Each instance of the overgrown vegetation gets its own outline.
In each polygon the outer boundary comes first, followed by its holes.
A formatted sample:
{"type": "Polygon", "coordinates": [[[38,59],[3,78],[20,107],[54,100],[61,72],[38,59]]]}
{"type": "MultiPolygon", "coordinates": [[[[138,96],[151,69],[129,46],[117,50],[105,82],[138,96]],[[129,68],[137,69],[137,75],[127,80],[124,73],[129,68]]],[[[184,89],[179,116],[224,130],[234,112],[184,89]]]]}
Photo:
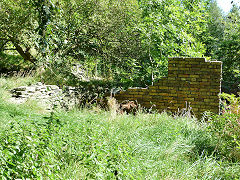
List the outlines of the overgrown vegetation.
{"type": "Polygon", "coordinates": [[[108,0],[0,0],[0,73],[8,73],[0,76],[0,176],[4,179],[160,179],[240,179],[240,103],[237,94],[240,87],[240,53],[239,49],[240,23],[239,7],[233,3],[231,11],[225,15],[219,8],[215,0],[198,0],[194,1],[184,0],[120,0],[116,1],[108,0]],[[222,94],[221,98],[227,100],[222,102],[222,115],[216,115],[207,112],[202,120],[197,120],[184,113],[176,115],[155,112],[145,113],[143,109],[139,109],[135,116],[117,113],[118,106],[113,98],[109,100],[109,112],[104,111],[97,106],[85,106],[106,93],[119,88],[127,88],[131,86],[148,86],[155,80],[167,74],[167,58],[172,56],[185,56],[189,57],[204,56],[208,59],[216,59],[223,62],[223,90],[234,94],[222,94]],[[76,86],[81,94],[81,110],[77,109],[66,112],[60,109],[54,109],[49,113],[36,102],[30,100],[20,105],[13,104],[9,101],[10,95],[9,90],[17,86],[30,85],[38,81],[63,87],[67,85],[76,86]]]}
{"type": "MultiPolygon", "coordinates": [[[[73,179],[183,179],[210,179],[214,178],[223,179],[237,179],[240,177],[239,150],[239,126],[233,117],[238,117],[227,113],[226,116],[211,116],[211,121],[207,122],[197,120],[188,116],[189,114],[185,113],[180,116],[176,116],[165,113],[160,114],[156,112],[146,114],[141,108],[136,115],[116,114],[116,103],[110,102],[111,107],[109,112],[104,111],[95,106],[90,109],[75,110],[68,112],[60,110],[38,114],[38,108],[23,104],[17,105],[9,103],[7,98],[1,98],[0,105],[0,173],[3,178],[32,178],[73,179]]],[[[15,84],[16,80],[7,79],[2,77],[0,81],[1,85],[1,96],[15,84]]],[[[23,78],[18,83],[22,85],[33,82],[30,78],[23,78]]]]}
{"type": "Polygon", "coordinates": [[[226,158],[233,159],[231,160],[239,161],[240,155],[240,98],[235,96],[234,94],[228,95],[230,94],[222,93],[221,96],[224,100],[222,102],[222,114],[220,115],[212,115],[208,117],[209,129],[215,136],[217,136],[218,141],[218,145],[216,148],[220,150],[220,152],[227,155],[226,158]]]}
{"type": "Polygon", "coordinates": [[[31,116],[24,110],[18,107],[9,106],[1,104],[1,122],[6,122],[1,127],[1,176],[8,178],[34,178],[38,177],[47,178],[63,178],[79,179],[90,178],[96,179],[117,178],[177,178],[197,178],[209,179],[210,177],[221,178],[239,178],[239,164],[224,160],[224,155],[219,155],[216,149],[216,141],[202,124],[197,124],[193,119],[181,118],[173,118],[165,114],[138,114],[137,116],[125,115],[117,116],[112,120],[110,114],[103,112],[96,113],[95,111],[60,113],[52,114],[48,116],[38,115],[31,112],[31,116]]]}

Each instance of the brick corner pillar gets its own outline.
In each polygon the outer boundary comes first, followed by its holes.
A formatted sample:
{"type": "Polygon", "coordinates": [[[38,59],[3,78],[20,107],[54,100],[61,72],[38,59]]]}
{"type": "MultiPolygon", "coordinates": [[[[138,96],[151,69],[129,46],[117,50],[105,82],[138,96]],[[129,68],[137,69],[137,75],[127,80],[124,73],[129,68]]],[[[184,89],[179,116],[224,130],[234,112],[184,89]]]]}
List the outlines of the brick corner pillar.
{"type": "Polygon", "coordinates": [[[221,92],[222,67],[222,62],[218,61],[208,61],[204,58],[169,58],[168,72],[168,76],[170,89],[174,89],[176,91],[175,106],[179,109],[186,107],[186,104],[191,107],[193,112],[197,117],[201,117],[205,111],[210,111],[219,114],[220,110],[220,102],[219,95],[221,92]]]}

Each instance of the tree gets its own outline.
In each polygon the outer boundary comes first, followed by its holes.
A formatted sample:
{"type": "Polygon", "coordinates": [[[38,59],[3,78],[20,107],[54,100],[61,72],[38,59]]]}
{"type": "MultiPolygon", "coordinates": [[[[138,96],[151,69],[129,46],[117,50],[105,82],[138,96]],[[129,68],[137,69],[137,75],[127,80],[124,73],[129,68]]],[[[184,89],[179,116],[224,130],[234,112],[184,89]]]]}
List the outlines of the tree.
{"type": "Polygon", "coordinates": [[[25,60],[34,63],[36,62],[36,59],[32,54],[30,50],[33,45],[33,41],[30,41],[35,38],[33,38],[33,34],[35,26],[35,18],[36,18],[34,14],[30,4],[29,5],[28,1],[22,0],[2,0],[0,3],[0,30],[1,28],[0,35],[0,51],[4,51],[11,50],[17,51],[23,58],[25,60]]]}
{"type": "Polygon", "coordinates": [[[141,71],[151,75],[151,81],[166,74],[167,57],[176,56],[201,56],[204,52],[204,47],[199,38],[205,29],[205,25],[206,17],[204,16],[205,6],[205,1],[190,1],[184,0],[180,1],[174,0],[165,0],[161,1],[153,0],[140,0],[140,6],[142,10],[142,21],[139,27],[141,32],[141,36],[143,47],[146,52],[146,56],[142,60],[143,67],[141,71]]]}
{"type": "Polygon", "coordinates": [[[56,51],[60,52],[66,58],[71,59],[87,66],[95,72],[99,71],[102,76],[107,77],[118,76],[120,79],[124,76],[129,78],[129,73],[132,74],[134,64],[141,55],[142,49],[139,37],[139,33],[135,27],[139,21],[140,15],[137,1],[133,0],[122,0],[118,1],[104,0],[90,0],[84,1],[78,0],[73,0],[69,2],[62,1],[60,5],[62,9],[61,20],[65,26],[58,26],[59,30],[66,33],[60,33],[65,35],[59,43],[64,45],[56,51]]]}
{"type": "Polygon", "coordinates": [[[240,34],[240,10],[238,6],[234,4],[233,5],[231,11],[227,14],[225,24],[225,28],[224,35],[223,39],[219,45],[219,48],[217,52],[217,58],[223,62],[223,87],[225,92],[235,92],[235,93],[240,90],[240,86],[239,88],[240,82],[240,38],[239,40],[240,34]]]}
{"type": "Polygon", "coordinates": [[[218,6],[216,0],[212,0],[207,7],[207,15],[208,19],[207,22],[207,28],[201,39],[202,39],[202,41],[205,45],[206,49],[205,56],[214,59],[218,58],[216,54],[219,48],[219,45],[222,41],[224,36],[225,24],[225,18],[222,11],[218,6]]]}
{"type": "Polygon", "coordinates": [[[47,47],[48,47],[48,43],[46,39],[47,35],[48,26],[52,19],[54,10],[56,10],[55,6],[51,0],[3,0],[0,4],[0,17],[2,21],[0,23],[1,32],[0,33],[0,50],[3,51],[9,50],[13,51],[17,51],[22,57],[25,61],[29,61],[35,64],[37,63],[38,56],[44,54],[47,47]],[[33,55],[33,51],[35,51],[35,55],[33,55]]]}
{"type": "Polygon", "coordinates": [[[239,66],[240,63],[239,48],[240,50],[239,41],[240,24],[239,19],[239,7],[233,4],[231,11],[226,15],[224,15],[220,8],[217,5],[216,1],[210,1],[207,11],[208,18],[207,25],[207,29],[206,33],[202,37],[202,42],[205,44],[206,50],[205,56],[212,58],[210,59],[215,59],[223,62],[223,74],[222,91],[230,93],[236,93],[239,89],[238,85],[240,84],[239,66]]]}

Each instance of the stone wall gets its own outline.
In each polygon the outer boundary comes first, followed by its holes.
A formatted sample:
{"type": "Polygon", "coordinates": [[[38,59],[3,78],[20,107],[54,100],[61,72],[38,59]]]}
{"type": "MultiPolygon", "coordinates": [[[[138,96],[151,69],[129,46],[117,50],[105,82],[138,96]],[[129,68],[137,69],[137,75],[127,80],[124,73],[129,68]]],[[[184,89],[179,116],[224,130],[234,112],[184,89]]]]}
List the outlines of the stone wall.
{"type": "Polygon", "coordinates": [[[210,111],[215,113],[219,113],[219,99],[218,95],[221,91],[221,85],[222,63],[219,61],[206,61],[205,58],[169,58],[168,67],[168,77],[164,77],[147,88],[131,88],[126,91],[122,91],[114,97],[120,102],[124,100],[135,100],[144,107],[149,108],[155,106],[160,112],[165,110],[173,112],[176,112],[181,109],[186,107],[186,103],[192,108],[192,112],[198,117],[200,117],[204,111],[210,111]]]}
{"type": "Polygon", "coordinates": [[[40,103],[45,105],[46,109],[47,109],[51,110],[54,105],[57,105],[67,109],[76,105],[77,105],[78,101],[78,93],[76,88],[75,87],[67,86],[63,90],[58,87],[59,86],[53,85],[45,85],[40,82],[39,82],[35,84],[30,86],[23,86],[15,88],[10,91],[12,93],[12,97],[10,100],[10,102],[16,103],[20,104],[25,102],[30,99],[35,100],[40,103]]]}

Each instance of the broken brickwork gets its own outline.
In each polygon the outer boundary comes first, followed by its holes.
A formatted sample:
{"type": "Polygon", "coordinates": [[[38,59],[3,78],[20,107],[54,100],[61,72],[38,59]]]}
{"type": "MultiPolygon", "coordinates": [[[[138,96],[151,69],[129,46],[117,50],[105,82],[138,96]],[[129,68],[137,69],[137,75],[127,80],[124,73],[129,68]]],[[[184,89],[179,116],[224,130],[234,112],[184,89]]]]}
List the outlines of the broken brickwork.
{"type": "Polygon", "coordinates": [[[149,108],[154,107],[160,111],[160,112],[165,110],[167,111],[176,112],[186,107],[186,104],[190,105],[194,114],[198,117],[200,117],[204,111],[210,111],[215,113],[219,113],[219,102],[220,102],[218,94],[220,93],[221,89],[221,85],[222,63],[219,61],[206,61],[205,58],[169,58],[168,67],[168,77],[165,77],[153,83],[153,85],[146,88],[131,88],[126,91],[122,91],[114,97],[120,102],[124,100],[135,100],[144,107],[149,108]]]}

